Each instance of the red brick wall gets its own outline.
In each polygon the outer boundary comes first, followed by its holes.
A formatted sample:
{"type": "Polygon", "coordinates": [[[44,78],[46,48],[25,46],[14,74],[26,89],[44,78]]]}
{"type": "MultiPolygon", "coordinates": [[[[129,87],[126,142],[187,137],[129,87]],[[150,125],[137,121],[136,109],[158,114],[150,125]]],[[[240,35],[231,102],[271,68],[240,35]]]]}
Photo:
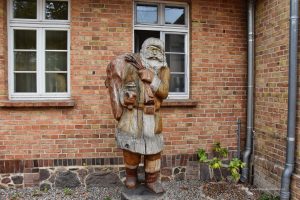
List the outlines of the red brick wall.
{"type": "MultiPolygon", "coordinates": [[[[106,3],[95,3],[95,1],[72,1],[71,46],[71,83],[72,97],[76,102],[76,107],[63,109],[57,108],[37,108],[1,109],[0,136],[0,140],[3,144],[0,149],[0,159],[36,159],[59,158],[110,157],[116,156],[116,151],[114,139],[114,132],[115,122],[112,118],[107,92],[104,83],[106,65],[113,56],[126,52],[131,51],[132,27],[132,12],[124,12],[124,10],[131,11],[132,7],[131,1],[106,1],[106,3]]],[[[2,0],[1,3],[1,13],[5,7],[2,0]]],[[[6,33],[6,27],[1,26],[4,30],[6,33]]],[[[6,49],[6,47],[1,45],[1,48],[6,49]]],[[[6,68],[4,64],[0,67],[6,68]]],[[[5,20],[1,20],[1,24],[5,20]]]]}
{"type": "MultiPolygon", "coordinates": [[[[0,1],[0,99],[8,97],[7,96],[7,70],[6,72],[7,66],[7,53],[6,48],[7,50],[6,29],[6,1],[1,0],[3,1],[0,1]]],[[[5,144],[6,146],[4,139],[8,137],[9,133],[10,132],[4,131],[2,131],[2,120],[4,120],[3,115],[0,115],[0,159],[4,159],[4,153],[6,152],[5,147],[6,149],[5,144]],[[6,134],[5,136],[3,135],[6,134]]]]}
{"type": "MultiPolygon", "coordinates": [[[[289,1],[272,0],[270,1],[263,0],[257,1],[256,20],[256,64],[255,115],[255,123],[254,127],[256,132],[255,145],[255,183],[262,187],[266,187],[270,189],[280,189],[280,184],[281,176],[285,161],[285,153],[287,130],[287,112],[288,90],[288,67],[289,21],[289,1]]],[[[298,164],[296,164],[296,170],[293,179],[293,199],[300,199],[300,189],[300,169],[298,164]]],[[[300,153],[295,155],[299,164],[300,153]]],[[[299,136],[297,142],[299,146],[300,142],[299,136]]],[[[299,128],[299,118],[297,122],[299,128]]],[[[299,134],[298,128],[296,133],[299,134]]],[[[296,151],[299,152],[298,146],[296,151]]]]}
{"type": "Polygon", "coordinates": [[[113,157],[117,155],[115,146],[114,135],[115,121],[112,117],[108,93],[104,83],[106,76],[106,66],[111,59],[115,56],[132,50],[132,6],[131,1],[104,1],[105,3],[101,1],[72,1],[72,12],[71,35],[72,33],[71,59],[72,95],[76,101],[77,107],[66,112],[72,120],[71,124],[75,126],[65,132],[66,137],[75,144],[73,151],[75,157],[113,157]]]}
{"type": "MultiPolygon", "coordinates": [[[[193,1],[191,8],[191,73],[191,95],[192,99],[197,99],[199,103],[197,109],[191,110],[195,121],[193,122],[192,126],[188,129],[194,137],[192,149],[196,149],[200,146],[204,147],[220,140],[224,145],[229,147],[231,150],[236,149],[236,122],[237,118],[245,119],[246,77],[246,6],[245,2],[237,1],[201,1],[193,1]]],[[[184,141],[188,140],[189,135],[185,134],[184,141]]]]}
{"type": "MultiPolygon", "coordinates": [[[[83,0],[85,1],[72,1],[71,44],[71,77],[72,97],[76,102],[76,106],[72,108],[0,108],[0,159],[44,159],[67,158],[112,157],[121,155],[115,144],[114,135],[115,121],[112,116],[107,90],[104,85],[106,64],[115,56],[132,50],[132,8],[134,3],[130,0],[100,1],[83,0]]],[[[200,147],[210,149],[213,142],[220,141],[232,151],[236,149],[236,121],[238,117],[245,123],[246,81],[246,6],[244,1],[199,0],[193,2],[190,6],[191,16],[190,20],[191,28],[190,37],[191,99],[198,101],[198,106],[194,108],[177,107],[167,108],[162,108],[164,118],[165,154],[175,154],[194,153],[200,147]]],[[[6,27],[3,23],[7,17],[1,13],[6,9],[4,0],[0,0],[0,24],[1,28],[0,39],[6,41],[6,27]]],[[[6,62],[6,48],[5,43],[0,43],[0,62],[6,62]]],[[[7,87],[2,78],[6,79],[6,74],[1,74],[0,89],[4,87],[4,98],[7,98],[7,87]]],[[[1,64],[0,69],[6,70],[7,64],[1,64]]]]}
{"type": "MultiPolygon", "coordinates": [[[[6,1],[0,1],[0,98],[8,96],[7,95],[7,89],[6,91],[7,85],[7,73],[6,69],[7,59],[7,50],[6,52],[7,47],[6,32],[7,32],[6,25],[7,27],[6,20],[6,1]]],[[[1,146],[1,141],[0,144],[1,146]]]]}

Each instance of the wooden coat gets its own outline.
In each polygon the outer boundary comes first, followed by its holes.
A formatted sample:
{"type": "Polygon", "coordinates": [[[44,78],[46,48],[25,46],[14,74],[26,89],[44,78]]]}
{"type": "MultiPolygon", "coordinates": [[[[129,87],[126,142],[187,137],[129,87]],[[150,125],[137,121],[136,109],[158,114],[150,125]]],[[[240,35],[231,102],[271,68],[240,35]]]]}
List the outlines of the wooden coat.
{"type": "Polygon", "coordinates": [[[137,68],[129,62],[127,62],[125,58],[127,54],[115,58],[107,67],[107,73],[106,86],[108,87],[111,100],[111,103],[114,116],[118,123],[116,131],[116,140],[119,147],[130,151],[146,155],[155,154],[163,150],[162,121],[159,111],[162,101],[168,96],[170,72],[168,67],[162,67],[155,70],[151,69],[156,75],[150,86],[154,95],[154,105],[145,105],[145,96],[146,89],[145,84],[139,77],[137,68]],[[133,106],[126,106],[124,103],[124,96],[136,93],[136,100],[133,106]],[[152,113],[147,111],[155,109],[152,113]]]}

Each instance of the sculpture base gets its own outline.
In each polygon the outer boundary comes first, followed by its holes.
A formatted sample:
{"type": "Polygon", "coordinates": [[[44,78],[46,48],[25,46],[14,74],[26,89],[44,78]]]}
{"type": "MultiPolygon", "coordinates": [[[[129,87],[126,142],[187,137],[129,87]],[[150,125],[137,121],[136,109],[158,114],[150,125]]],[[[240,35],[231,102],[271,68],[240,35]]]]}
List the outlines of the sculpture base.
{"type": "Polygon", "coordinates": [[[166,198],[166,193],[163,193],[157,194],[149,190],[145,185],[141,184],[139,184],[137,188],[133,189],[129,189],[125,187],[122,193],[121,194],[121,200],[150,200],[148,199],[155,200],[165,200],[166,198]]]}

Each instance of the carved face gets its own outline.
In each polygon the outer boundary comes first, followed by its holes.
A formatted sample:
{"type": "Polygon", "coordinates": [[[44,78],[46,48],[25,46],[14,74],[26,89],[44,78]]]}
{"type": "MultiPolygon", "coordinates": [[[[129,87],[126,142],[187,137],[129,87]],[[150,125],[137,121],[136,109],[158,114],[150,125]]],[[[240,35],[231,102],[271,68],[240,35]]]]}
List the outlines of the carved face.
{"type": "Polygon", "coordinates": [[[151,45],[151,46],[146,47],[145,56],[145,58],[150,59],[157,60],[161,62],[163,62],[163,58],[164,58],[162,50],[159,47],[155,46],[151,45]]]}
{"type": "Polygon", "coordinates": [[[149,38],[143,43],[141,51],[141,58],[143,65],[147,68],[152,68],[156,70],[160,68],[160,67],[167,66],[166,59],[164,52],[164,46],[163,41],[160,40],[156,38],[149,38]]]}

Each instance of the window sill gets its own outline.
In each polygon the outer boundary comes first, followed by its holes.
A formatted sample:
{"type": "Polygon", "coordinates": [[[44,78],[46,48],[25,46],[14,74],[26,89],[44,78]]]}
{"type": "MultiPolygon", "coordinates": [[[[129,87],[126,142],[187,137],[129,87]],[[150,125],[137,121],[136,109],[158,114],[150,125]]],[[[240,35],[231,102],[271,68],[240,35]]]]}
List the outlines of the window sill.
{"type": "MultiPolygon", "coordinates": [[[[75,100],[71,99],[72,100],[57,100],[37,101],[30,101],[12,100],[0,101],[0,108],[27,108],[46,107],[74,107],[75,105],[75,100]]],[[[198,103],[198,101],[194,100],[187,99],[183,100],[166,100],[162,103],[162,107],[196,107],[198,103]]]]}
{"type": "Polygon", "coordinates": [[[181,100],[177,99],[171,100],[170,99],[163,101],[162,106],[163,107],[196,107],[198,103],[198,101],[189,99],[183,99],[181,100]]]}
{"type": "Polygon", "coordinates": [[[0,108],[27,108],[46,107],[74,107],[75,105],[75,100],[71,100],[50,100],[30,101],[12,100],[0,101],[0,108]]]}

